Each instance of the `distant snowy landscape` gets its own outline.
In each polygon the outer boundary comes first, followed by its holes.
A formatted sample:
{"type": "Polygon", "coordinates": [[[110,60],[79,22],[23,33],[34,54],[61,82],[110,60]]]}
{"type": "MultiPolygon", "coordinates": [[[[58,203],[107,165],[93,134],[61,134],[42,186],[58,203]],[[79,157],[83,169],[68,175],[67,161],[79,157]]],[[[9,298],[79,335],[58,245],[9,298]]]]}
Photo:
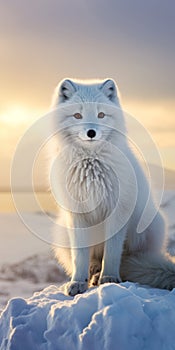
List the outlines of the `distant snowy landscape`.
{"type": "MultiPolygon", "coordinates": [[[[107,284],[91,289],[85,293],[72,298],[64,295],[63,289],[66,277],[63,271],[54,258],[48,245],[29,233],[20,221],[16,214],[0,214],[2,244],[0,248],[0,306],[2,311],[0,321],[0,350],[50,350],[107,349],[131,350],[152,349],[171,350],[175,349],[175,308],[175,289],[170,292],[163,290],[153,289],[128,282],[117,285],[113,284],[107,284]],[[7,254],[7,246],[9,251],[9,258],[4,258],[7,254]]],[[[168,249],[171,254],[175,256],[175,191],[165,191],[161,206],[168,219],[169,244],[168,249]]],[[[42,217],[38,214],[32,214],[31,218],[41,223],[42,217]]]]}

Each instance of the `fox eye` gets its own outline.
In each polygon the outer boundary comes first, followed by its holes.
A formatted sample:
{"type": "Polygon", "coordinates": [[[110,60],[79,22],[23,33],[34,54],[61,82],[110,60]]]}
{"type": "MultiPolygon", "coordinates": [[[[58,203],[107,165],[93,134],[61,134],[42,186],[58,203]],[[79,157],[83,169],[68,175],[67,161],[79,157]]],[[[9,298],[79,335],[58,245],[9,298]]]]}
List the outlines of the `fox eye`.
{"type": "Polygon", "coordinates": [[[99,112],[98,114],[98,118],[104,118],[105,117],[105,113],[103,112],[99,112]]]}
{"type": "Polygon", "coordinates": [[[72,116],[74,116],[74,118],[78,119],[82,119],[82,115],[80,113],[76,113],[72,116]]]}

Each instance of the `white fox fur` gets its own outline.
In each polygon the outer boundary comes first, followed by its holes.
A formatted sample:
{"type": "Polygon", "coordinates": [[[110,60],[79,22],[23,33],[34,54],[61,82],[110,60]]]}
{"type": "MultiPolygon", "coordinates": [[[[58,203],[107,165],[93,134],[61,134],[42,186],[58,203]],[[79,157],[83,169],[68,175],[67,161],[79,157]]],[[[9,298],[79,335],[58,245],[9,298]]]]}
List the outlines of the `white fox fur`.
{"type": "Polygon", "coordinates": [[[60,129],[55,138],[59,157],[52,170],[51,179],[51,186],[57,201],[60,205],[58,223],[66,227],[64,234],[64,242],[70,242],[70,248],[61,248],[55,245],[60,234],[60,227],[54,232],[55,252],[56,256],[66,271],[71,277],[71,281],[67,283],[65,292],[70,295],[84,292],[88,287],[88,283],[94,284],[108,282],[118,282],[126,280],[147,284],[153,287],[172,289],[175,285],[175,267],[170,258],[165,255],[165,246],[166,240],[164,220],[160,212],[156,208],[152,197],[150,197],[147,210],[148,216],[155,212],[153,220],[145,226],[141,233],[137,233],[140,220],[148,199],[149,187],[146,177],[138,161],[132,152],[128,143],[124,117],[120,106],[118,89],[114,81],[110,79],[102,81],[81,81],[66,79],[59,84],[54,97],[53,108],[59,107],[54,117],[53,130],[60,129]],[[115,206],[118,199],[118,207],[115,206]]]}

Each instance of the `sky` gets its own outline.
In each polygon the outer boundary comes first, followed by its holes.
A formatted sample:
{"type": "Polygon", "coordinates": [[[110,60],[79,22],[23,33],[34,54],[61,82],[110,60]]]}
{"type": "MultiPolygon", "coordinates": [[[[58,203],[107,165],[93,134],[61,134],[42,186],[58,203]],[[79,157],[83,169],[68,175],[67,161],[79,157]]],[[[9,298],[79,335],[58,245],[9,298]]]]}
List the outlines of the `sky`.
{"type": "Polygon", "coordinates": [[[33,0],[29,2],[25,0],[0,0],[0,123],[1,157],[0,187],[5,188],[9,186],[9,171],[11,161],[17,142],[27,128],[40,116],[48,111],[54,89],[58,82],[65,77],[80,78],[103,78],[110,77],[116,80],[121,93],[123,107],[140,121],[150,132],[161,154],[165,167],[175,170],[175,40],[175,2],[171,0],[147,0],[146,2],[138,0],[127,0],[123,1],[113,0],[68,0],[64,1],[56,0],[33,0]]]}

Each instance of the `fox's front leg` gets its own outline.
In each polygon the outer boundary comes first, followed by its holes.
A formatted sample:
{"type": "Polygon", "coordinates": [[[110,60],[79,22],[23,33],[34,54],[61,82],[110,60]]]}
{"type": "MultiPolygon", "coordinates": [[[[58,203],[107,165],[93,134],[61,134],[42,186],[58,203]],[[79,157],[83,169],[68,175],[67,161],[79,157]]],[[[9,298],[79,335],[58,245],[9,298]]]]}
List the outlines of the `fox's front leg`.
{"type": "Polygon", "coordinates": [[[71,296],[73,296],[77,294],[82,293],[88,288],[88,281],[89,263],[89,259],[90,249],[88,243],[86,240],[87,235],[86,230],[84,231],[82,227],[85,227],[85,224],[81,215],[70,215],[70,213],[66,213],[67,220],[66,225],[68,227],[68,232],[71,249],[72,274],[71,281],[66,284],[65,289],[65,293],[71,296]]]}
{"type": "Polygon", "coordinates": [[[108,282],[114,282],[116,283],[121,282],[120,273],[120,265],[123,248],[123,244],[125,239],[126,233],[126,229],[124,228],[118,232],[105,242],[104,253],[102,264],[102,268],[99,280],[99,284],[102,284],[108,282]]]}
{"type": "Polygon", "coordinates": [[[66,284],[65,290],[66,294],[73,296],[77,294],[82,293],[88,288],[88,279],[89,259],[89,248],[73,248],[71,249],[72,259],[72,269],[73,271],[71,281],[66,284]]]}

